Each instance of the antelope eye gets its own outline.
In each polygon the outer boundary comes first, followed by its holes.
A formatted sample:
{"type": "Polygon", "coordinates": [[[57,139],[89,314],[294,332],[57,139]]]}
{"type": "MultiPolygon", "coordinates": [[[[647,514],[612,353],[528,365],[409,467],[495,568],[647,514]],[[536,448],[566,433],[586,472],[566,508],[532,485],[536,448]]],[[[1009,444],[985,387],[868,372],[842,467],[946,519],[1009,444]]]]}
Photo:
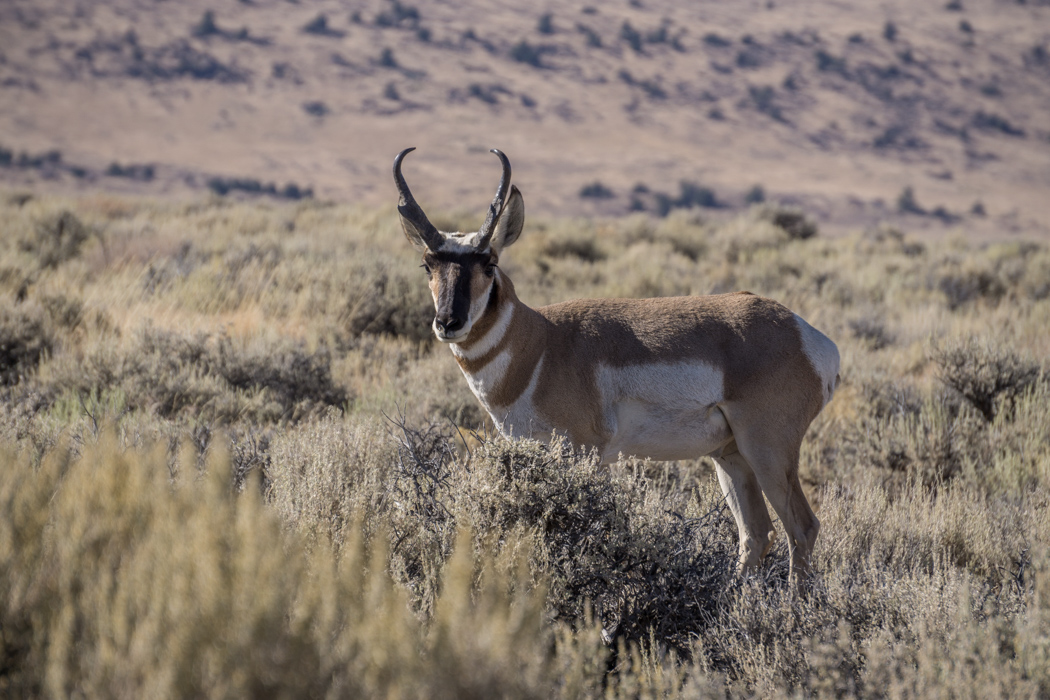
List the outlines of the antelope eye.
{"type": "Polygon", "coordinates": [[[487,276],[493,277],[496,266],[494,263],[489,263],[485,265],[484,271],[487,276]]]}
{"type": "Polygon", "coordinates": [[[428,277],[430,276],[432,272],[430,266],[425,263],[420,266],[420,267],[424,269],[428,277]]]}

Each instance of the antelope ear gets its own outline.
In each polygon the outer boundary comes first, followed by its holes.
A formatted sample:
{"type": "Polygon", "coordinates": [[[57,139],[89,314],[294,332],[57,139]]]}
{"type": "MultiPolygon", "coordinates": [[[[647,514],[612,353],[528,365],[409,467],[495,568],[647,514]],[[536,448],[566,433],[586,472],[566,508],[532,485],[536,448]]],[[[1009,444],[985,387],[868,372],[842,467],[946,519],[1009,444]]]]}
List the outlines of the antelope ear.
{"type": "MultiPolygon", "coordinates": [[[[401,224],[405,235],[408,240],[416,250],[422,252],[428,249],[423,228],[415,222],[409,217],[399,211],[401,224]]],[[[398,210],[402,209],[399,205],[398,210]]]]}
{"type": "Polygon", "coordinates": [[[522,232],[524,220],[524,207],[523,198],[518,188],[513,185],[507,202],[504,206],[496,225],[490,245],[494,251],[498,254],[505,248],[515,242],[522,232]]]}

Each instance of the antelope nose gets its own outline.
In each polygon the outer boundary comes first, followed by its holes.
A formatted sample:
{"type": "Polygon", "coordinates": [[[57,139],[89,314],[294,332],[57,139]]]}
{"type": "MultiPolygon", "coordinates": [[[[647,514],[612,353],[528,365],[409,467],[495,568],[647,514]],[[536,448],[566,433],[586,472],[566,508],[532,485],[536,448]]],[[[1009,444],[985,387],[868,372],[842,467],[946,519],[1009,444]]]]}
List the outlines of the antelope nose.
{"type": "Polygon", "coordinates": [[[456,318],[446,318],[448,319],[435,318],[435,324],[444,334],[451,334],[461,329],[464,325],[464,320],[456,318]]]}

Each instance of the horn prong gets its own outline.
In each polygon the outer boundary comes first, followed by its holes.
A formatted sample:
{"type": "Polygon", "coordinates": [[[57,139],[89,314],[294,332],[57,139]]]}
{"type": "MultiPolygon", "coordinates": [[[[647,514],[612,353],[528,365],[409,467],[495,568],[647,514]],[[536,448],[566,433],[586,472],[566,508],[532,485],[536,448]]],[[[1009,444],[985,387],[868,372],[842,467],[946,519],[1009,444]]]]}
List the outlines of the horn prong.
{"type": "Polygon", "coordinates": [[[407,154],[415,150],[415,147],[410,147],[401,151],[395,158],[393,166],[393,174],[399,195],[398,211],[402,220],[402,224],[411,239],[407,226],[412,227],[427,248],[435,252],[442,244],[444,240],[442,235],[428,219],[422,209],[413,197],[401,170],[402,161],[407,154]]]}

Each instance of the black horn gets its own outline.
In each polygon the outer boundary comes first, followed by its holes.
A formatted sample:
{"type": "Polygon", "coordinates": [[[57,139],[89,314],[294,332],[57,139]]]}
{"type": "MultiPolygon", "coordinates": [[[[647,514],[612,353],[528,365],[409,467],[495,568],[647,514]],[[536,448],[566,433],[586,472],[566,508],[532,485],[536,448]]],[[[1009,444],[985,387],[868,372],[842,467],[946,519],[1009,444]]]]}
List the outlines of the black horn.
{"type": "Polygon", "coordinates": [[[411,147],[403,150],[396,156],[393,166],[393,173],[399,196],[398,209],[406,235],[414,243],[418,241],[434,252],[442,245],[444,238],[429,220],[414,198],[401,172],[401,165],[404,157],[416,148],[411,147]]]}
{"type": "Polygon", "coordinates": [[[491,152],[497,155],[501,161],[503,170],[499,186],[495,197],[491,203],[487,217],[480,230],[476,249],[480,251],[487,248],[494,232],[497,222],[505,204],[510,191],[511,171],[511,166],[506,155],[498,149],[491,149],[491,152]]]}

